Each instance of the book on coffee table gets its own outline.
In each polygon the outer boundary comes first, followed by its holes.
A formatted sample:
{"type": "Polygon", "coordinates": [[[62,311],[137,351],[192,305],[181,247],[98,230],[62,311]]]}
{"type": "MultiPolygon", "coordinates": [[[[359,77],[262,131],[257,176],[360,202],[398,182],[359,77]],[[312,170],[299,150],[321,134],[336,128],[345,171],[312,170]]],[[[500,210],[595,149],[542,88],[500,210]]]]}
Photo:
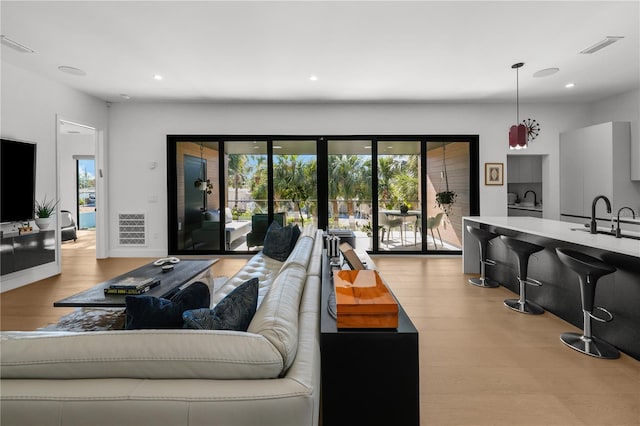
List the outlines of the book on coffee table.
{"type": "Polygon", "coordinates": [[[145,293],[151,289],[159,285],[161,280],[156,280],[152,281],[141,287],[122,288],[116,287],[109,287],[104,289],[104,295],[139,295],[145,293]]]}
{"type": "Polygon", "coordinates": [[[104,289],[104,294],[128,295],[126,294],[135,295],[144,293],[156,286],[160,284],[160,280],[154,277],[148,278],[130,277],[126,277],[113,283],[108,287],[104,289]]]}
{"type": "Polygon", "coordinates": [[[147,278],[135,277],[126,277],[114,282],[108,286],[112,289],[141,289],[155,281],[158,281],[158,279],[154,277],[147,278]]]}

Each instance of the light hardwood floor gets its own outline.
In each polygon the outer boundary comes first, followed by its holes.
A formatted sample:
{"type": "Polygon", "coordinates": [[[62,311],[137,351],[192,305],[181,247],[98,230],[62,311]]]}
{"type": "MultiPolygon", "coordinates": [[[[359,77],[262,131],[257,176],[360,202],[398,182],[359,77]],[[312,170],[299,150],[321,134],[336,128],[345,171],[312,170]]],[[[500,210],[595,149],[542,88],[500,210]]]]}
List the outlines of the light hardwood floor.
{"type": "MultiPolygon", "coordinates": [[[[599,360],[577,353],[561,344],[559,334],[578,329],[549,313],[538,316],[521,315],[502,306],[503,299],[514,297],[506,288],[484,289],[468,285],[459,258],[442,258],[388,255],[374,257],[374,261],[420,332],[420,392],[422,425],[640,425],[640,362],[623,354],[619,360],[599,360]]],[[[63,274],[1,294],[1,330],[31,330],[56,321],[71,310],[51,307],[54,301],[153,260],[146,258],[119,258],[96,260],[92,248],[83,248],[81,239],[76,243],[64,243],[62,248],[63,274]]],[[[214,266],[215,276],[232,276],[247,260],[242,257],[225,257],[214,266]]]]}

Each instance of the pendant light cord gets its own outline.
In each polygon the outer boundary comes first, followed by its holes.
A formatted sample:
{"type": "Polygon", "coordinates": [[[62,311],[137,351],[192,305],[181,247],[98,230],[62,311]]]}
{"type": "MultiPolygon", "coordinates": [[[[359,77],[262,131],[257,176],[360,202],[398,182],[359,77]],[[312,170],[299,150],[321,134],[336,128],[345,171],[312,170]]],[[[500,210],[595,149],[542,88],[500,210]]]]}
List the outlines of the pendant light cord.
{"type": "Polygon", "coordinates": [[[516,68],[516,72],[517,88],[517,118],[516,123],[518,126],[519,122],[519,68],[516,68]]]}

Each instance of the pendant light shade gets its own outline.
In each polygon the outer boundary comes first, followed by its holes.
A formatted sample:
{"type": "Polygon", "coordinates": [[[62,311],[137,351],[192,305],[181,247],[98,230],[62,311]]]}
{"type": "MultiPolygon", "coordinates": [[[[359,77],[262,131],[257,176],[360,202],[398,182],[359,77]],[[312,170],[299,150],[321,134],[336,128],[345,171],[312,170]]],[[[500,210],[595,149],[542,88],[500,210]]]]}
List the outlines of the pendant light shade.
{"type": "Polygon", "coordinates": [[[520,124],[519,115],[519,90],[518,69],[522,67],[525,64],[521,62],[515,64],[511,66],[512,69],[516,69],[516,103],[517,117],[516,124],[511,127],[509,133],[509,149],[522,149],[527,148],[528,133],[525,124],[520,124]]]}
{"type": "Polygon", "coordinates": [[[515,125],[511,126],[509,133],[509,149],[522,149],[527,147],[527,130],[524,124],[515,125]]]}

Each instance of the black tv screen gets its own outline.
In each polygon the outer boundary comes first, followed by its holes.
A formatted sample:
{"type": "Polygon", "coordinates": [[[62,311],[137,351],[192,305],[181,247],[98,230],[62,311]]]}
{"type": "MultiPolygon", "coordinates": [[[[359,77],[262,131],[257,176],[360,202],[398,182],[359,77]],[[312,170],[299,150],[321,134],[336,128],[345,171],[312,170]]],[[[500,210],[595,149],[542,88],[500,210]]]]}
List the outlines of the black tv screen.
{"type": "Polygon", "coordinates": [[[16,222],[34,219],[35,189],[36,153],[36,144],[4,139],[0,139],[0,222],[16,222]]]}

